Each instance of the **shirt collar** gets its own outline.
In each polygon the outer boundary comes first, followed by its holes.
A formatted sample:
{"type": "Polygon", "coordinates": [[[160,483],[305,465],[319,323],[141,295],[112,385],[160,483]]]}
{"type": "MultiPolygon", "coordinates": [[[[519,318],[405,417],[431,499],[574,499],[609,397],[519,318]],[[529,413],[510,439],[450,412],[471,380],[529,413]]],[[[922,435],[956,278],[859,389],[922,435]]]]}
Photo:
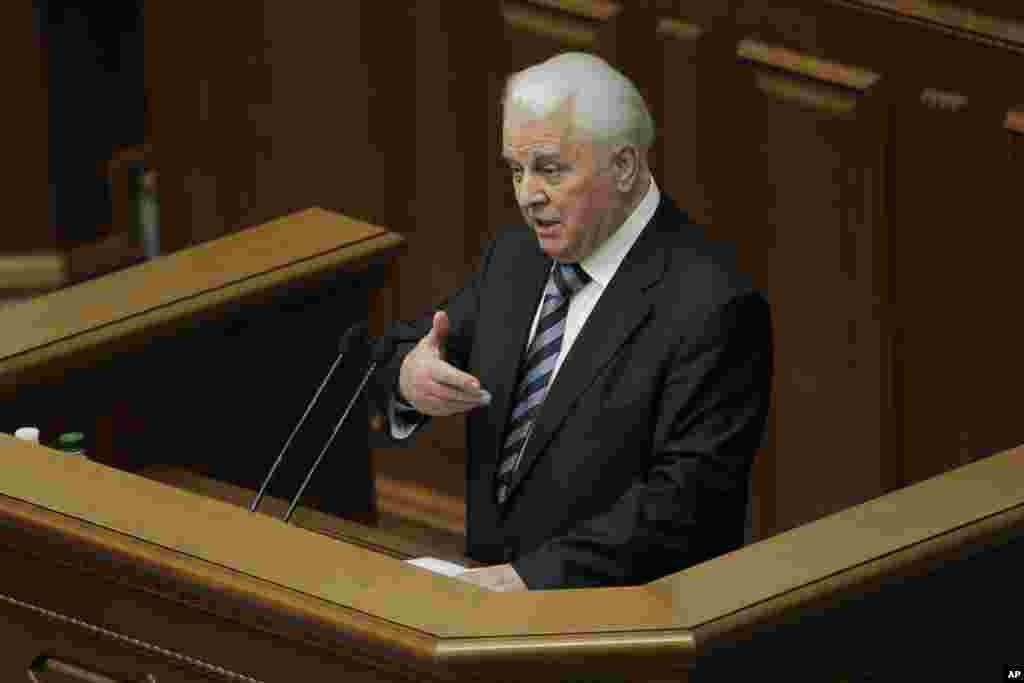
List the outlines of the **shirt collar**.
{"type": "Polygon", "coordinates": [[[628,252],[652,218],[659,203],[661,194],[653,176],[651,174],[649,187],[641,201],[617,230],[587,257],[579,263],[587,274],[603,288],[607,287],[628,252]]]}

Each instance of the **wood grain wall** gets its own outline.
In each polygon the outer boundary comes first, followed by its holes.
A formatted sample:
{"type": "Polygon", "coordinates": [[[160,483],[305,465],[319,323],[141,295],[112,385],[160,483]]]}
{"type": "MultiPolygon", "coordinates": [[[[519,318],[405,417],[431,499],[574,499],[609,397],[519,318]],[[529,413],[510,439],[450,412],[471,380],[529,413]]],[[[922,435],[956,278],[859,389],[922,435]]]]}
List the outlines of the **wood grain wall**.
{"type": "MultiPolygon", "coordinates": [[[[777,344],[777,371],[769,436],[755,464],[753,539],[770,535],[1024,441],[1014,401],[1024,373],[1014,349],[1019,334],[1014,283],[1019,252],[1019,191],[1024,165],[1024,13],[1012,3],[871,0],[595,1],[547,0],[458,3],[429,0],[400,3],[263,2],[202,13],[157,0],[146,7],[147,64],[164,219],[172,248],[210,238],[314,202],[401,232],[410,239],[393,290],[402,317],[424,311],[463,279],[493,226],[518,218],[510,186],[499,163],[499,92],[506,74],[566,49],[595,51],[634,78],[653,109],[659,135],[652,162],[659,184],[716,236],[730,239],[772,303],[777,344]]],[[[463,421],[437,420],[412,449],[375,451],[375,470],[390,481],[417,481],[455,499],[463,493],[463,421]]]]}
{"type": "Polygon", "coordinates": [[[4,54],[16,68],[11,68],[4,84],[7,102],[6,113],[6,166],[4,175],[8,198],[5,225],[0,228],[0,255],[52,249],[57,245],[57,234],[50,221],[48,211],[47,163],[48,159],[47,106],[43,36],[31,2],[6,3],[0,11],[0,36],[5,47],[4,54]]]}

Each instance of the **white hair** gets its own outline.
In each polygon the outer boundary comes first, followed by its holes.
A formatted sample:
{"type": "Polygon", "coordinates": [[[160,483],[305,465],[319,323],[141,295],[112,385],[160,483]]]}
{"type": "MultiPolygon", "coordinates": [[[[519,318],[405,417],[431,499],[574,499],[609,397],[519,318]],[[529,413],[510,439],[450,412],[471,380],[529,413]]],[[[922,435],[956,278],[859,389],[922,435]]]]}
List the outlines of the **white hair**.
{"type": "Polygon", "coordinates": [[[645,102],[633,82],[602,59],[591,54],[579,52],[566,52],[510,76],[506,83],[502,102],[504,117],[511,105],[532,119],[543,119],[561,107],[568,98],[573,97],[574,128],[593,142],[620,143],[634,144],[646,151],[654,141],[655,135],[654,123],[645,102]]]}

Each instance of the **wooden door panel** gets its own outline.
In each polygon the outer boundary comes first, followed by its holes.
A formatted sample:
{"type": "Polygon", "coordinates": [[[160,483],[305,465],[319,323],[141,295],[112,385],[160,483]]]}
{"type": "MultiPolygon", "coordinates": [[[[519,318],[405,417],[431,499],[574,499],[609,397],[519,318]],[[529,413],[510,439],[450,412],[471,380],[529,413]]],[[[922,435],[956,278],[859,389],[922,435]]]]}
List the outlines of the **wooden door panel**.
{"type": "Polygon", "coordinates": [[[734,82],[741,89],[730,104],[742,115],[729,118],[733,131],[715,130],[714,139],[730,140],[719,149],[732,162],[729,175],[720,168],[706,180],[715,210],[711,235],[735,242],[741,264],[766,292],[773,309],[776,369],[769,443],[760,453],[753,486],[756,499],[763,488],[771,489],[759,512],[770,517],[755,525],[755,536],[770,535],[876,496],[884,490],[881,463],[885,448],[880,406],[888,388],[883,365],[884,331],[875,305],[884,287],[884,230],[876,207],[883,140],[882,114],[869,93],[880,77],[871,71],[748,39],[740,42],[736,52],[744,76],[734,82]]]}
{"type": "MultiPolygon", "coordinates": [[[[48,83],[43,69],[45,65],[43,28],[45,9],[41,9],[38,3],[11,3],[2,11],[0,25],[5,44],[10,45],[12,61],[18,67],[11,69],[6,88],[8,101],[17,104],[8,109],[8,150],[6,162],[7,169],[8,207],[7,225],[0,233],[0,258],[7,252],[19,253],[56,248],[58,241],[57,230],[49,211],[48,180],[48,83]]],[[[0,298],[3,298],[4,281],[0,275],[0,298]]]]}
{"type": "Polygon", "coordinates": [[[1017,341],[1024,330],[1016,311],[1018,257],[1024,245],[1019,222],[1019,184],[1024,167],[1015,152],[1020,137],[1005,126],[1013,120],[993,103],[958,92],[924,88],[917,98],[904,101],[894,127],[889,159],[893,250],[898,259],[893,273],[901,332],[901,370],[905,425],[902,484],[908,485],[1024,441],[1016,404],[1018,388],[1024,380],[1024,364],[1019,358],[1017,341]]]}
{"type": "MultiPolygon", "coordinates": [[[[653,111],[657,133],[656,145],[659,150],[658,168],[652,169],[660,186],[699,223],[709,226],[713,221],[713,210],[709,191],[705,184],[714,163],[714,149],[705,157],[708,145],[701,146],[701,141],[719,137],[713,120],[702,120],[701,114],[710,111],[713,105],[704,102],[705,97],[714,98],[715,89],[709,85],[711,80],[726,78],[733,73],[731,60],[718,58],[702,25],[674,17],[664,16],[659,18],[656,28],[663,58],[660,108],[653,111]]],[[[727,96],[715,100],[725,105],[719,113],[725,117],[729,114],[727,96]]]]}

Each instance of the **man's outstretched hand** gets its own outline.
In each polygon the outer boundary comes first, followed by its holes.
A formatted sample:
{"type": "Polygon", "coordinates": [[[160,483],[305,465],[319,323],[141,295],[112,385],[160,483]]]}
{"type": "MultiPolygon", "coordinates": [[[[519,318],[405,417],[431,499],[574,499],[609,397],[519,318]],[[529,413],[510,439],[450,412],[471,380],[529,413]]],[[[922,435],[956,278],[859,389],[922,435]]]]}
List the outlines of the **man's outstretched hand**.
{"type": "Polygon", "coordinates": [[[447,313],[439,310],[434,316],[431,329],[406,356],[400,368],[399,385],[402,398],[421,413],[435,417],[452,415],[466,412],[490,403],[490,394],[483,390],[478,379],[462,371],[445,361],[445,343],[449,328],[447,313]]]}

